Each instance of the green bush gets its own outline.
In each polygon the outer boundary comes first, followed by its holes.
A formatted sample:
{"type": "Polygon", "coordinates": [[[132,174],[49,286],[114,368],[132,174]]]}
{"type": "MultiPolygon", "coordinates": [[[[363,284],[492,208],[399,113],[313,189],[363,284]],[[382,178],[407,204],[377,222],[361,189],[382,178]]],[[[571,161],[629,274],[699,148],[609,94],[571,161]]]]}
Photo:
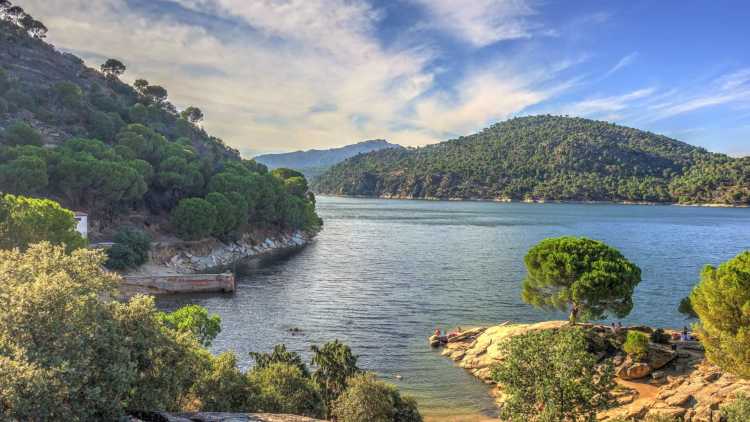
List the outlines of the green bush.
{"type": "Polygon", "coordinates": [[[188,198],[180,201],[177,207],[172,211],[171,220],[177,234],[181,238],[187,240],[197,240],[205,238],[212,234],[216,220],[217,213],[215,207],[209,202],[201,198],[188,198]]]}
{"type": "Polygon", "coordinates": [[[358,357],[352,353],[351,349],[346,345],[335,340],[336,341],[326,343],[321,347],[314,345],[310,348],[313,353],[312,363],[316,368],[312,379],[317,383],[327,407],[330,408],[332,404],[347,387],[347,382],[349,378],[362,372],[357,365],[358,357]]]}
{"type": "Polygon", "coordinates": [[[17,121],[4,130],[3,134],[3,138],[6,144],[13,146],[20,145],[30,145],[41,146],[43,143],[42,137],[40,133],[25,122],[17,121]]]}
{"type": "Polygon", "coordinates": [[[114,244],[108,251],[108,259],[105,264],[108,268],[116,270],[124,270],[130,268],[135,268],[140,266],[147,262],[149,253],[151,246],[151,238],[147,233],[133,228],[126,228],[119,231],[113,238],[114,244]]]}
{"type": "Polygon", "coordinates": [[[649,337],[647,334],[633,330],[628,330],[625,342],[623,345],[623,350],[630,355],[638,359],[642,358],[648,353],[649,337]]]}
{"type": "Polygon", "coordinates": [[[76,110],[82,106],[83,96],[83,92],[79,86],[70,82],[64,81],[56,84],[53,89],[55,97],[61,106],[76,110]]]}
{"type": "Polygon", "coordinates": [[[422,418],[413,399],[401,396],[395,387],[379,380],[371,373],[363,373],[349,378],[346,389],[333,403],[331,412],[339,422],[421,422],[422,418]]]}
{"type": "Polygon", "coordinates": [[[743,378],[750,378],[750,311],[750,251],[746,251],[717,267],[706,266],[701,275],[701,281],[695,288],[690,297],[693,307],[700,319],[700,323],[696,326],[702,344],[705,348],[708,360],[725,370],[743,378]]]}
{"type": "Polygon", "coordinates": [[[249,380],[259,391],[258,402],[259,410],[263,412],[296,414],[312,417],[322,417],[324,412],[324,403],[314,383],[297,366],[284,363],[273,363],[265,367],[252,369],[248,375],[249,380]]]}
{"type": "Polygon", "coordinates": [[[736,398],[731,402],[721,407],[722,420],[726,419],[726,422],[745,422],[750,421],[750,397],[744,394],[738,394],[736,398]]]}
{"type": "Polygon", "coordinates": [[[650,337],[650,341],[654,343],[663,344],[668,344],[670,340],[670,335],[666,334],[664,330],[660,328],[657,329],[651,333],[650,337]]]}
{"type": "Polygon", "coordinates": [[[302,360],[301,356],[297,353],[287,351],[286,346],[281,344],[275,346],[271,353],[266,353],[250,352],[249,355],[255,362],[255,367],[261,369],[269,366],[275,363],[282,363],[295,366],[306,376],[309,376],[309,370],[302,360]]]}
{"type": "Polygon", "coordinates": [[[3,211],[0,216],[0,249],[20,248],[24,250],[33,244],[45,241],[58,245],[64,245],[70,251],[86,246],[86,241],[76,230],[76,223],[73,212],[63,208],[56,202],[45,199],[28,198],[23,196],[5,195],[0,198],[0,207],[3,211]]]}
{"type": "Polygon", "coordinates": [[[492,369],[492,379],[501,385],[506,398],[501,409],[501,417],[514,422],[532,420],[547,421],[594,420],[597,412],[608,407],[612,402],[611,390],[614,386],[612,366],[607,363],[599,365],[595,356],[588,352],[588,340],[583,329],[568,329],[535,331],[515,336],[500,344],[500,353],[506,358],[492,369]]]}
{"type": "Polygon", "coordinates": [[[127,409],[155,409],[176,410],[184,405],[193,383],[206,368],[207,354],[190,336],[169,330],[159,321],[153,298],[139,296],[125,303],[105,300],[116,295],[117,277],[101,268],[104,256],[101,251],[79,249],[69,254],[62,247],[41,243],[32,246],[26,251],[0,251],[0,320],[0,411],[3,420],[118,420],[127,409]]]}
{"type": "Polygon", "coordinates": [[[207,309],[198,305],[188,305],[180,308],[175,311],[161,315],[162,321],[169,327],[174,330],[181,332],[187,332],[193,335],[197,341],[205,347],[209,347],[212,342],[221,331],[221,318],[217,315],[209,315],[207,309]]]}
{"type": "Polygon", "coordinates": [[[231,352],[225,352],[211,359],[211,368],[198,379],[194,391],[201,404],[201,410],[217,412],[247,412],[257,408],[257,403],[259,392],[257,388],[249,382],[248,377],[237,368],[236,356],[231,352]]]}

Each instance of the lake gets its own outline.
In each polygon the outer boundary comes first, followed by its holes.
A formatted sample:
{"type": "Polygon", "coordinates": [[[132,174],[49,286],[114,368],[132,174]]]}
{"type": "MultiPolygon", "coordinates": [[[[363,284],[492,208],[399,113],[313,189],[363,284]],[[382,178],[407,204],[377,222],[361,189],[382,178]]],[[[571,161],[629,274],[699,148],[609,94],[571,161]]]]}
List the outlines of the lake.
{"type": "Polygon", "coordinates": [[[211,351],[235,350],[244,367],[250,366],[249,351],[270,351],[275,344],[283,343],[309,360],[309,345],[338,339],[350,345],[360,357],[360,366],[375,372],[417,398],[424,413],[492,413],[494,409],[487,387],[428,347],[426,339],[435,328],[496,324],[508,320],[524,323],[566,316],[533,309],[520,301],[520,283],[524,276],[523,256],[532,245],[545,238],[564,235],[588,236],[614,246],[643,269],[643,280],[636,291],[634,312],[621,322],[678,328],[688,323],[676,310],[680,299],[688,294],[704,264],[718,264],[750,248],[750,209],[738,209],[596,204],[533,204],[478,202],[443,202],[319,197],[318,210],[326,225],[314,242],[295,254],[271,260],[240,279],[235,295],[178,296],[159,299],[159,306],[169,310],[188,303],[199,304],[222,316],[222,330],[211,351]],[[288,329],[299,328],[303,333],[294,336],[288,329]]]}

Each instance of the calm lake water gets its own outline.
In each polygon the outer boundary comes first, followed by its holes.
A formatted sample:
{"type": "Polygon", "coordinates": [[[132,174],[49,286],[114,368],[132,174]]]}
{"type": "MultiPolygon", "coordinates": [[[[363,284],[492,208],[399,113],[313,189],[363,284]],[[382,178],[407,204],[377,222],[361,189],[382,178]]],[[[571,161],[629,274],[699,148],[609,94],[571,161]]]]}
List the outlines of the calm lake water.
{"type": "Polygon", "coordinates": [[[495,324],[507,320],[526,322],[565,317],[536,310],[522,303],[518,294],[524,274],[523,255],[533,244],[547,237],[566,235],[586,236],[612,244],[643,269],[643,280],[635,292],[635,309],[623,323],[645,323],[656,326],[681,327],[686,322],[676,310],[679,300],[689,292],[703,265],[720,263],[750,248],[750,209],[693,208],[666,206],[490,203],[486,202],[440,202],[336,198],[320,197],[317,208],[326,225],[313,244],[295,254],[266,263],[240,279],[237,292],[232,295],[179,296],[159,300],[165,310],[189,303],[201,304],[221,316],[223,330],[213,345],[213,352],[235,350],[245,367],[252,364],[247,354],[251,351],[269,351],[280,342],[309,358],[309,345],[339,339],[349,344],[360,357],[360,366],[374,371],[416,397],[426,412],[492,412],[494,408],[485,386],[428,347],[425,339],[436,328],[495,324]],[[302,335],[291,335],[289,328],[300,327],[302,335]]]}

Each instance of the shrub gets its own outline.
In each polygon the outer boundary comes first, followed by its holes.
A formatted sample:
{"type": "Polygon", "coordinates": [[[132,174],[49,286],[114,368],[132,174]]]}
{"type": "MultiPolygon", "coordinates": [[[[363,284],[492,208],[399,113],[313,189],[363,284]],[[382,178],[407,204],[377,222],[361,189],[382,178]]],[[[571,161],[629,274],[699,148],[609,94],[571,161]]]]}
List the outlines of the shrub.
{"type": "Polygon", "coordinates": [[[512,337],[500,345],[500,350],[505,359],[494,367],[492,373],[493,379],[500,384],[507,398],[501,409],[501,417],[513,421],[540,420],[558,421],[567,420],[593,420],[597,412],[609,406],[612,402],[611,390],[614,386],[612,365],[608,364],[598,365],[596,357],[587,351],[588,343],[585,333],[579,329],[533,331],[512,337]]]}
{"type": "Polygon", "coordinates": [[[119,231],[113,238],[114,244],[108,251],[108,259],[105,264],[109,269],[122,270],[139,267],[148,261],[148,256],[151,246],[151,239],[149,235],[142,231],[132,228],[126,228],[119,231]]]}
{"type": "Polygon", "coordinates": [[[284,363],[273,363],[265,367],[253,369],[248,375],[249,381],[259,390],[258,405],[260,411],[274,413],[285,413],[315,417],[323,416],[324,404],[313,382],[296,366],[284,363]]]}
{"type": "Polygon", "coordinates": [[[721,407],[722,420],[726,419],[726,422],[745,422],[750,421],[750,397],[744,394],[738,394],[736,398],[730,403],[721,407]]]}
{"type": "Polygon", "coordinates": [[[313,353],[312,363],[316,368],[313,377],[322,395],[327,407],[330,407],[333,401],[337,399],[347,386],[347,380],[351,377],[361,372],[357,365],[358,358],[352,352],[348,346],[336,341],[326,343],[320,348],[314,345],[310,348],[313,353]]]}
{"type": "Polygon", "coordinates": [[[0,196],[0,206],[4,211],[0,216],[0,249],[19,248],[23,251],[32,244],[45,241],[58,245],[65,245],[69,251],[86,246],[86,241],[75,229],[77,225],[73,213],[63,208],[56,202],[45,199],[37,199],[11,195],[0,196]]]}
{"type": "Polygon", "coordinates": [[[211,359],[211,368],[198,379],[194,391],[201,404],[201,410],[219,412],[244,412],[251,411],[257,407],[256,401],[259,392],[255,386],[249,382],[248,377],[237,368],[236,356],[230,352],[225,352],[211,359]]]}
{"type": "Polygon", "coordinates": [[[6,144],[13,146],[20,145],[30,145],[41,146],[43,143],[42,137],[40,133],[29,125],[23,122],[19,121],[9,126],[3,133],[3,137],[6,144]]]}
{"type": "Polygon", "coordinates": [[[54,94],[58,102],[65,108],[78,109],[82,106],[83,92],[79,86],[70,82],[65,81],[57,83],[54,87],[54,94]]]}
{"type": "Polygon", "coordinates": [[[750,306],[750,250],[740,254],[716,268],[712,266],[705,267],[701,275],[701,280],[690,296],[691,302],[701,322],[696,326],[702,344],[705,348],[708,360],[725,370],[744,378],[750,378],[750,306]]]}
{"type": "Polygon", "coordinates": [[[214,206],[206,200],[199,198],[188,198],[180,201],[177,207],[172,211],[171,220],[177,234],[181,238],[187,240],[198,240],[210,236],[213,231],[216,219],[216,210],[214,206]]]}
{"type": "Polygon", "coordinates": [[[191,333],[199,343],[206,347],[210,346],[212,342],[221,331],[221,318],[217,315],[209,315],[207,309],[198,305],[189,305],[180,308],[175,311],[161,315],[162,321],[169,327],[177,331],[191,333]]]}
{"type": "Polygon", "coordinates": [[[105,298],[115,296],[116,276],[101,269],[104,254],[100,251],[79,249],[69,254],[62,247],[40,242],[22,253],[18,250],[0,251],[0,327],[0,392],[3,420],[118,420],[127,408],[140,409],[174,409],[180,406],[192,384],[204,367],[203,361],[206,357],[192,337],[169,330],[158,320],[153,298],[137,297],[126,303],[110,302],[105,298]]]}
{"type": "Polygon", "coordinates": [[[379,380],[371,373],[363,373],[352,377],[348,380],[346,389],[340,397],[333,403],[331,412],[339,422],[421,422],[422,418],[413,399],[401,396],[395,387],[379,380]]]}
{"type": "Polygon", "coordinates": [[[660,328],[657,329],[651,333],[650,337],[650,341],[654,343],[663,344],[668,344],[670,340],[670,336],[664,332],[664,330],[660,328]]]}
{"type": "Polygon", "coordinates": [[[647,334],[633,330],[628,330],[625,342],[623,345],[623,350],[630,355],[638,359],[642,358],[648,353],[649,337],[647,334]]]}
{"type": "Polygon", "coordinates": [[[255,362],[255,368],[264,368],[276,363],[282,363],[295,366],[306,376],[309,376],[309,370],[302,360],[301,356],[297,353],[287,351],[286,346],[282,344],[274,346],[272,353],[266,353],[250,352],[249,355],[255,362]]]}

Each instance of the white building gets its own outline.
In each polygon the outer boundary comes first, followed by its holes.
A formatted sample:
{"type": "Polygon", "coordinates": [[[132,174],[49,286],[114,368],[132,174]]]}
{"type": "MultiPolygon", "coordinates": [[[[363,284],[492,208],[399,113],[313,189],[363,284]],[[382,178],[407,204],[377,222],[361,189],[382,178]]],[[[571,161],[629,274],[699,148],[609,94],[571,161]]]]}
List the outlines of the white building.
{"type": "Polygon", "coordinates": [[[88,214],[81,212],[75,212],[75,218],[77,222],[76,230],[81,234],[83,238],[87,238],[88,232],[88,214]]]}

